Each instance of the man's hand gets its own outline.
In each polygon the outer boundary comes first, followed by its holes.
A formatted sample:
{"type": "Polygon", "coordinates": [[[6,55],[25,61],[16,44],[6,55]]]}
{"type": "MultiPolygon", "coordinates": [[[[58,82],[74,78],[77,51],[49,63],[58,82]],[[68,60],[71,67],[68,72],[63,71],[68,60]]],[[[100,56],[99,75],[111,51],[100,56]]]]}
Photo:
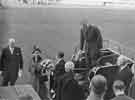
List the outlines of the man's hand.
{"type": "Polygon", "coordinates": [[[2,75],[2,71],[0,71],[0,75],[2,75]]]}
{"type": "Polygon", "coordinates": [[[23,71],[21,70],[19,70],[18,74],[19,78],[21,78],[23,74],[23,71]]]}

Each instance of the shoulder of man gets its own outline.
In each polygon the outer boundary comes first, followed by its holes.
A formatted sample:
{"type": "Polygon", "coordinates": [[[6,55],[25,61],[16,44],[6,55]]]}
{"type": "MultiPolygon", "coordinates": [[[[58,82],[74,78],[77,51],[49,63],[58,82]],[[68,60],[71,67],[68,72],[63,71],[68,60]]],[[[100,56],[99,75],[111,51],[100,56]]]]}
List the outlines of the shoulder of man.
{"type": "Polygon", "coordinates": [[[6,51],[8,49],[8,45],[7,47],[2,48],[2,52],[6,51]]]}
{"type": "Polygon", "coordinates": [[[21,48],[16,46],[15,49],[21,51],[21,48]]]}

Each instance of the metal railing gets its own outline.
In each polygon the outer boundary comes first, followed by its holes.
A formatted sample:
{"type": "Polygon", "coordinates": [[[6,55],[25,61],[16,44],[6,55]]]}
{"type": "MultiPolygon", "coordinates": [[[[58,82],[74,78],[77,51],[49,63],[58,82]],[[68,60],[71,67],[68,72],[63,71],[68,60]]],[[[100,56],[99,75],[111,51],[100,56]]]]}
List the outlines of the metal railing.
{"type": "Polygon", "coordinates": [[[109,48],[119,53],[120,54],[124,55],[132,59],[134,59],[135,57],[135,50],[131,48],[127,47],[122,44],[121,44],[118,42],[113,40],[105,39],[103,45],[104,48],[109,48]]]}

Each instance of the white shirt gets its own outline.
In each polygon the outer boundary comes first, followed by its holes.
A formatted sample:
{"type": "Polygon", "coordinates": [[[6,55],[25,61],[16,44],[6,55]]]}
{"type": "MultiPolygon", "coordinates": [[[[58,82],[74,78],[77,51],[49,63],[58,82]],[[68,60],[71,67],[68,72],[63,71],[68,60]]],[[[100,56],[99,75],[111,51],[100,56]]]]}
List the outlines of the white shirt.
{"type": "Polygon", "coordinates": [[[14,50],[14,48],[9,47],[11,54],[13,54],[14,50]]]}

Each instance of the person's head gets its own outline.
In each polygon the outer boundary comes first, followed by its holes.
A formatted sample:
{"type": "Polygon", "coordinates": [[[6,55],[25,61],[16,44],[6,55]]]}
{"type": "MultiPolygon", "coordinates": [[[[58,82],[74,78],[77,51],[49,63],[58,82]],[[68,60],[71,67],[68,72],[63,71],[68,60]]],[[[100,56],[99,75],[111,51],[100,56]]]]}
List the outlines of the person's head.
{"type": "Polygon", "coordinates": [[[88,20],[89,19],[85,18],[80,22],[80,25],[84,26],[82,27],[85,28],[88,26],[88,20]]]}
{"type": "Polygon", "coordinates": [[[15,39],[14,38],[10,38],[8,41],[8,43],[9,47],[14,48],[15,46],[15,39]]]}
{"type": "Polygon", "coordinates": [[[75,66],[73,62],[72,61],[68,61],[67,63],[66,61],[65,68],[65,72],[69,72],[74,70],[75,66]]]}
{"type": "Polygon", "coordinates": [[[120,93],[124,93],[125,89],[125,85],[123,81],[119,80],[115,80],[113,84],[113,90],[115,95],[117,96],[119,92],[120,93]]]}
{"type": "Polygon", "coordinates": [[[124,66],[128,61],[129,63],[129,60],[126,56],[120,55],[117,59],[117,64],[119,67],[124,66]]]}
{"type": "Polygon", "coordinates": [[[63,59],[64,57],[64,52],[60,51],[60,53],[59,51],[56,57],[56,59],[63,59]]]}
{"type": "Polygon", "coordinates": [[[91,81],[91,91],[93,91],[93,93],[100,97],[103,97],[107,89],[107,81],[105,77],[101,75],[97,75],[93,77],[91,81]]]}
{"type": "Polygon", "coordinates": [[[35,56],[40,56],[41,55],[41,51],[38,47],[37,49],[33,50],[32,54],[35,56]]]}
{"type": "Polygon", "coordinates": [[[39,48],[39,46],[35,44],[34,43],[33,48],[34,50],[38,48],[39,48]]]}

